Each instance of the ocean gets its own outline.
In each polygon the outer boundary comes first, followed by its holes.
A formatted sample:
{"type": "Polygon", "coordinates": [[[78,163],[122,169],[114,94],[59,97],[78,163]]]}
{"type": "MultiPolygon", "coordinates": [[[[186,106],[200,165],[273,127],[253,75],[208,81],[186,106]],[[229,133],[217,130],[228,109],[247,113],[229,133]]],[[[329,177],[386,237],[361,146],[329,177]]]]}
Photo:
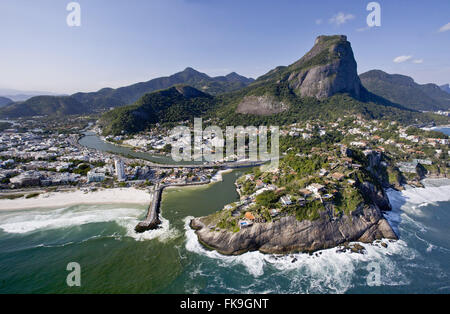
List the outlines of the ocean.
{"type": "Polygon", "coordinates": [[[340,253],[335,249],[324,250],[313,254],[266,255],[253,251],[239,256],[224,256],[202,247],[188,225],[191,217],[207,215],[221,209],[226,204],[239,198],[233,184],[242,171],[223,174],[223,181],[207,186],[167,190],[163,195],[161,212],[164,221],[160,229],[137,235],[133,231],[134,225],[145,216],[146,205],[82,205],[64,208],[43,208],[19,211],[0,210],[0,293],[450,293],[450,180],[426,180],[424,189],[408,189],[402,192],[387,191],[394,209],[385,215],[400,237],[399,241],[384,241],[386,248],[379,243],[365,244],[366,254],[340,253]],[[67,264],[77,262],[81,267],[81,287],[67,287],[67,264]]]}

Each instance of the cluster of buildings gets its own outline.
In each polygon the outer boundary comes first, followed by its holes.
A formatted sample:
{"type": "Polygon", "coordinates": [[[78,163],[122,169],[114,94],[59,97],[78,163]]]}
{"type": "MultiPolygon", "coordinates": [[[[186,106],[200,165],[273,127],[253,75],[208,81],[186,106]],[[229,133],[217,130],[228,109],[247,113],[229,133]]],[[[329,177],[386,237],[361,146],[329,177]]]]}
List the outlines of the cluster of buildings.
{"type": "MultiPolygon", "coordinates": [[[[129,159],[108,153],[86,148],[78,143],[79,134],[60,134],[56,131],[44,131],[40,129],[35,129],[21,133],[16,129],[6,133],[0,133],[0,188],[7,189],[34,187],[43,187],[61,185],[74,185],[78,186],[91,185],[113,186],[122,185],[158,184],[156,183],[171,184],[205,182],[211,179],[216,174],[217,170],[200,168],[164,168],[156,167],[148,161],[129,159]]],[[[156,132],[149,134],[135,138],[134,144],[159,148],[164,147],[169,139],[163,137],[156,132]]],[[[113,140],[122,140],[122,136],[113,140]]]]}
{"type": "MultiPolygon", "coordinates": [[[[238,191],[241,196],[241,201],[225,206],[224,210],[231,210],[233,218],[238,218],[238,224],[240,228],[250,227],[259,220],[265,220],[257,204],[257,196],[269,190],[282,196],[278,198],[278,202],[268,209],[270,216],[274,217],[287,214],[292,206],[296,207],[302,207],[313,201],[319,201],[326,206],[334,204],[338,200],[337,195],[343,193],[357,202],[359,197],[353,193],[360,174],[359,170],[363,167],[380,167],[396,169],[404,173],[417,173],[416,169],[419,164],[426,167],[433,166],[441,166],[441,174],[445,175],[448,171],[448,165],[438,157],[448,148],[449,140],[445,138],[433,138],[433,133],[410,131],[394,122],[368,121],[358,117],[349,122],[351,117],[344,117],[333,123],[316,122],[298,123],[286,126],[280,132],[282,136],[291,137],[296,137],[307,142],[312,137],[323,136],[331,132],[338,132],[342,135],[342,140],[331,145],[312,147],[310,151],[304,150],[294,156],[309,159],[319,156],[324,160],[322,168],[297,180],[301,186],[294,191],[291,183],[287,193],[281,179],[298,173],[293,169],[280,167],[275,173],[264,173],[256,177],[252,174],[245,175],[236,183],[238,191]],[[353,155],[355,151],[362,154],[362,159],[366,160],[363,165],[356,161],[361,159],[353,155]],[[384,158],[382,153],[388,154],[388,159],[384,158]]],[[[283,155],[288,156],[289,152],[297,148],[290,147],[283,155]]]]}
{"type": "Polygon", "coordinates": [[[66,185],[76,185],[102,182],[109,178],[115,179],[119,182],[125,182],[128,177],[134,178],[138,175],[144,176],[152,172],[149,168],[141,167],[126,167],[122,159],[112,155],[83,147],[78,144],[78,134],[71,135],[45,132],[39,129],[20,133],[16,132],[0,133],[0,183],[2,188],[19,188],[37,186],[66,185]]]}

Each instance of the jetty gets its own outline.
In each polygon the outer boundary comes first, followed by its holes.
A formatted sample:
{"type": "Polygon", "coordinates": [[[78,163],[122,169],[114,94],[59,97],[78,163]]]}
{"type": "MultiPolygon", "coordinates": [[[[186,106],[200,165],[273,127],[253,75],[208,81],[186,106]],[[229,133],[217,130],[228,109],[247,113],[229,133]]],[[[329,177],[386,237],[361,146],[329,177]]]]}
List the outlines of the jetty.
{"type": "MultiPolygon", "coordinates": [[[[162,184],[158,183],[154,188],[152,193],[151,202],[149,206],[147,211],[147,215],[145,220],[138,223],[134,230],[138,233],[142,233],[149,230],[153,230],[158,228],[161,223],[159,218],[160,210],[160,206],[162,194],[164,189],[168,187],[183,187],[188,186],[203,185],[211,183],[211,180],[204,180],[206,181],[192,182],[181,183],[167,184],[162,184]]],[[[263,164],[268,161],[258,162],[247,161],[243,162],[232,162],[220,165],[219,167],[217,165],[213,166],[224,169],[231,169],[246,168],[250,167],[259,166],[263,164]]],[[[195,168],[200,166],[196,165],[185,165],[181,166],[167,165],[160,165],[161,168],[167,168],[165,167],[174,168],[179,167],[188,168],[190,167],[195,168]]],[[[213,167],[210,165],[203,165],[202,168],[213,167]]]]}
{"type": "Polygon", "coordinates": [[[182,183],[170,184],[161,184],[163,185],[158,184],[154,189],[152,193],[151,203],[148,208],[146,219],[143,221],[139,222],[135,228],[136,233],[142,233],[149,230],[153,230],[158,228],[161,223],[160,219],[159,219],[161,198],[164,189],[168,187],[183,187],[188,186],[203,185],[211,183],[211,180],[205,180],[205,181],[182,183]]]}

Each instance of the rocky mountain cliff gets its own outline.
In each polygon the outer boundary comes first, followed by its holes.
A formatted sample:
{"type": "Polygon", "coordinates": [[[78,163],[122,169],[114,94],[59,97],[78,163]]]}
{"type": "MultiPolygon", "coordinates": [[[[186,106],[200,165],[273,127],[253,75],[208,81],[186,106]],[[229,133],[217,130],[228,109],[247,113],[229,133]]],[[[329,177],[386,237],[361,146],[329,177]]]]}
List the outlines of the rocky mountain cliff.
{"type": "Polygon", "coordinates": [[[307,54],[294,64],[287,68],[289,75],[288,79],[289,85],[297,94],[303,97],[314,97],[320,99],[329,97],[337,93],[348,93],[359,99],[361,84],[357,72],[357,66],[350,43],[345,35],[339,35],[335,36],[318,36],[313,47],[307,54]]]}
{"type": "MultiPolygon", "coordinates": [[[[278,219],[264,223],[257,222],[247,228],[242,228],[238,231],[220,228],[214,215],[196,218],[191,221],[191,228],[195,229],[199,240],[202,244],[223,254],[232,255],[241,254],[248,251],[258,250],[265,253],[281,254],[295,252],[311,252],[338,246],[345,243],[355,241],[369,243],[383,238],[388,239],[397,239],[397,236],[387,221],[383,216],[382,211],[391,211],[391,204],[382,186],[382,179],[377,179],[377,171],[381,167],[382,155],[376,152],[366,155],[365,170],[372,174],[373,178],[369,180],[355,174],[355,187],[365,198],[355,205],[355,209],[344,214],[336,215],[336,209],[335,204],[329,204],[320,211],[318,218],[310,219],[299,219],[293,215],[286,215],[278,219]]],[[[350,156],[355,152],[349,151],[350,156]]]]}
{"type": "Polygon", "coordinates": [[[334,36],[318,36],[311,50],[299,60],[289,66],[280,66],[259,77],[256,82],[246,88],[247,94],[237,106],[237,112],[242,113],[266,115],[280,112],[289,108],[282,100],[286,93],[292,93],[298,97],[312,97],[319,100],[327,98],[339,93],[347,93],[358,100],[361,93],[361,84],[357,72],[357,64],[350,43],[345,35],[336,35],[334,36]],[[260,96],[256,99],[252,96],[260,96]]]}

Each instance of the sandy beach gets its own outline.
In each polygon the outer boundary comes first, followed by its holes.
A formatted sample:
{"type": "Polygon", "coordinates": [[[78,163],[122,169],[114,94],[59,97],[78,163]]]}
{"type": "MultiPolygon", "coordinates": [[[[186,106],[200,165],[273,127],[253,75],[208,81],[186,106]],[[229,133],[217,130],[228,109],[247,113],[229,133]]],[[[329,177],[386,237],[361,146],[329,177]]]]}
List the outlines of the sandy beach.
{"type": "Polygon", "coordinates": [[[131,204],[148,205],[152,196],[148,191],[131,188],[117,188],[115,189],[104,189],[91,192],[85,192],[80,190],[68,192],[53,192],[40,194],[39,196],[30,199],[22,198],[11,200],[0,200],[0,210],[13,210],[37,208],[44,207],[48,208],[63,207],[86,204],[117,204],[115,203],[131,204]]]}

